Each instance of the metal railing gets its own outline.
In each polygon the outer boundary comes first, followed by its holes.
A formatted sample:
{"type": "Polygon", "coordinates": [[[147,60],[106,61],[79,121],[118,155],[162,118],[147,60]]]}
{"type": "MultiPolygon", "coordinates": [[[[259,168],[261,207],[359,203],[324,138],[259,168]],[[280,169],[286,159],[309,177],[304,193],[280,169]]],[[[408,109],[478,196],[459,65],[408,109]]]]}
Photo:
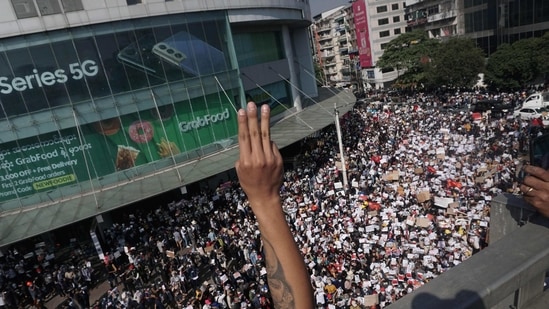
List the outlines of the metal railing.
{"type": "Polygon", "coordinates": [[[452,268],[418,289],[389,306],[390,309],[411,308],[425,309],[432,308],[491,308],[533,309],[549,308],[549,293],[545,293],[545,284],[549,267],[549,220],[539,215],[519,196],[508,194],[502,194],[493,199],[491,203],[491,216],[489,240],[489,246],[462,263],[452,268]]]}

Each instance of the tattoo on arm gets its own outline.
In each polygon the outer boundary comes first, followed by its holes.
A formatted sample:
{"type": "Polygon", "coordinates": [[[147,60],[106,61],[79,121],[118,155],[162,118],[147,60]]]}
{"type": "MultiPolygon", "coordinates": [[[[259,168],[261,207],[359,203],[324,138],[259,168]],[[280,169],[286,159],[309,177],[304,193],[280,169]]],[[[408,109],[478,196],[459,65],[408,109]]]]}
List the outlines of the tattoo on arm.
{"type": "Polygon", "coordinates": [[[290,287],[286,281],[284,271],[269,241],[262,237],[264,245],[264,250],[266,257],[266,264],[267,276],[269,288],[275,308],[287,309],[294,308],[295,306],[293,293],[290,287]]]}

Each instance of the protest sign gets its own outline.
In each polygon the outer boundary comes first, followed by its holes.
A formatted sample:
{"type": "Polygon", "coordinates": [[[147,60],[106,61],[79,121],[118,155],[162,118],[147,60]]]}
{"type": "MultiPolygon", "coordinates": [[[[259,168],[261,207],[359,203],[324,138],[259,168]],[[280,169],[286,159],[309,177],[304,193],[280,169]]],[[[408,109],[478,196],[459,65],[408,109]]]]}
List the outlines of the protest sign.
{"type": "Polygon", "coordinates": [[[419,203],[422,203],[427,201],[430,200],[430,192],[428,191],[422,191],[416,195],[416,197],[419,203]]]}

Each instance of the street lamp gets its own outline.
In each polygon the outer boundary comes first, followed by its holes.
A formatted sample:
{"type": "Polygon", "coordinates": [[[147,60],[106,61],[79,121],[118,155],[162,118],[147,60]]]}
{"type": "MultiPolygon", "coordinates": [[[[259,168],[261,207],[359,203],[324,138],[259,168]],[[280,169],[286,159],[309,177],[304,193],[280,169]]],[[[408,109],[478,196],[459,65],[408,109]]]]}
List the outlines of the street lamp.
{"type": "Polygon", "coordinates": [[[343,183],[343,188],[345,193],[348,187],[348,183],[346,165],[344,154],[344,150],[342,141],[342,137],[340,124],[339,119],[339,113],[337,109],[336,103],[334,103],[335,121],[337,135],[339,147],[340,156],[341,160],[341,164],[343,183]]]}

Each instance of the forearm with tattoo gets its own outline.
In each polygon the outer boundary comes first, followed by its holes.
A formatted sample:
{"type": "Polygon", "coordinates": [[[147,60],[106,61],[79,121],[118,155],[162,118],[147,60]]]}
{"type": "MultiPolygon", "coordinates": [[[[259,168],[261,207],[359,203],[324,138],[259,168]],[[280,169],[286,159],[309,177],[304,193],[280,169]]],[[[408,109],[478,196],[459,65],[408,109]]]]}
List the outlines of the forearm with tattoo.
{"type": "Polygon", "coordinates": [[[262,237],[264,250],[266,257],[266,261],[267,279],[269,283],[269,287],[273,302],[274,302],[275,308],[280,309],[286,309],[295,308],[294,296],[291,288],[287,282],[283,267],[282,267],[276,254],[268,240],[262,237]]]}

